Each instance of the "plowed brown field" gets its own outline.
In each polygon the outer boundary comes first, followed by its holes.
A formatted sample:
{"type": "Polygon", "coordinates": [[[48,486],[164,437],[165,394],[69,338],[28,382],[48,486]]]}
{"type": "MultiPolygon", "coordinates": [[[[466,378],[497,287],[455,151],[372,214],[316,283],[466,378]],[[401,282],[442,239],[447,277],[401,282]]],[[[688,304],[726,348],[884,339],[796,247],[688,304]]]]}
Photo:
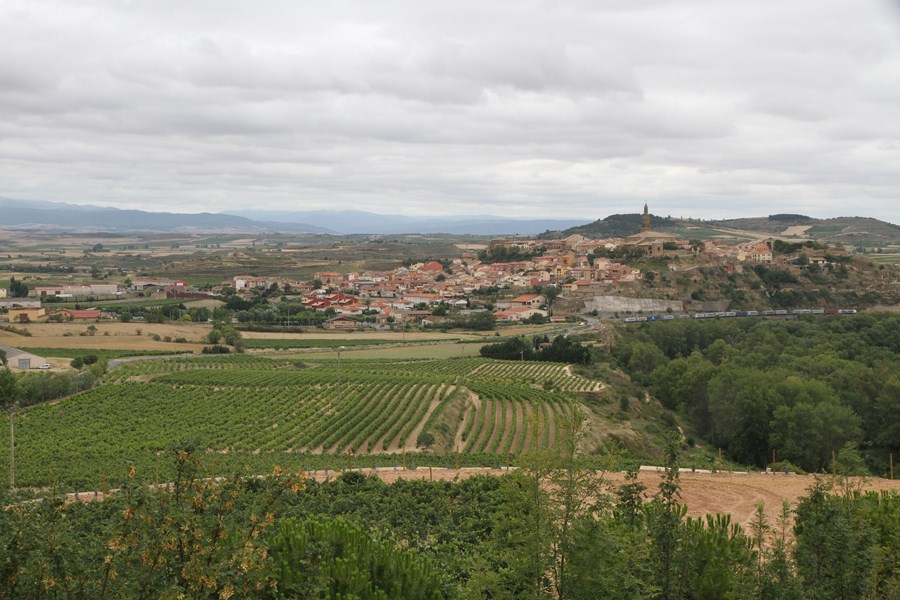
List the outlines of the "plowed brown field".
{"type": "MultiPolygon", "coordinates": [[[[783,500],[787,500],[794,506],[814,482],[814,476],[750,474],[741,475],[724,473],[718,474],[680,473],[682,502],[688,506],[688,515],[696,517],[707,514],[724,513],[731,514],[732,520],[746,528],[752,518],[757,502],[764,502],[768,519],[772,524],[783,500]]],[[[431,469],[421,467],[416,470],[379,471],[379,475],[386,483],[402,479],[446,479],[463,478],[478,474],[500,475],[507,471],[492,469],[463,469],[459,470],[431,469]]],[[[866,490],[900,490],[900,480],[890,480],[878,478],[851,478],[852,483],[866,490]]],[[[647,495],[652,497],[661,479],[661,475],[653,472],[639,472],[639,481],[647,486],[647,495]]],[[[605,478],[615,486],[624,481],[623,473],[608,473],[605,478]]],[[[325,479],[323,472],[316,475],[317,479],[325,479]]]]}

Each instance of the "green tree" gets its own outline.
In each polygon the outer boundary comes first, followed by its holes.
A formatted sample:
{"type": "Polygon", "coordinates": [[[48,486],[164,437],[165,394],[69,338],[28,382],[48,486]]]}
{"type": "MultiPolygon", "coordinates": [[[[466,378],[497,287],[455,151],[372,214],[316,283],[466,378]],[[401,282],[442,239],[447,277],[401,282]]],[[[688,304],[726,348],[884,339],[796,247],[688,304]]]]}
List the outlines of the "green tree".
{"type": "Polygon", "coordinates": [[[645,511],[655,577],[655,583],[659,590],[659,598],[666,600],[684,597],[687,583],[684,579],[678,579],[677,572],[676,553],[681,540],[681,526],[686,513],[686,506],[680,504],[680,487],[677,462],[677,439],[671,435],[666,443],[665,454],[665,471],[657,493],[653,500],[645,506],[645,511]]]}
{"type": "Polygon", "coordinates": [[[548,311],[548,315],[552,316],[552,307],[556,299],[557,299],[561,292],[560,288],[556,286],[549,286],[542,288],[538,288],[541,290],[537,292],[543,295],[546,299],[547,307],[548,311]]]}
{"type": "Polygon", "coordinates": [[[426,451],[430,450],[430,448],[434,445],[435,441],[435,437],[431,432],[427,430],[423,430],[417,437],[416,446],[426,451]]]}
{"type": "Polygon", "coordinates": [[[775,410],[771,426],[771,445],[778,450],[778,455],[794,463],[808,471],[815,471],[823,469],[831,462],[832,456],[848,442],[859,440],[859,419],[849,407],[840,405],[838,399],[834,398],[817,403],[800,402],[792,406],[782,405],[775,410]]]}
{"type": "MultiPolygon", "coordinates": [[[[794,572],[794,568],[790,558],[791,542],[788,536],[793,520],[793,512],[789,501],[783,500],[777,519],[775,529],[764,524],[761,535],[756,533],[759,527],[755,518],[751,526],[759,555],[755,596],[761,600],[803,600],[803,592],[801,584],[794,572]],[[764,545],[765,533],[774,530],[774,540],[768,548],[764,545]]],[[[764,520],[764,515],[761,502],[758,512],[764,520]]]]}
{"type": "Polygon", "coordinates": [[[796,508],[796,523],[794,529],[796,540],[795,560],[798,575],[803,582],[808,598],[839,599],[862,598],[873,583],[871,579],[874,561],[873,550],[874,535],[870,524],[863,518],[860,509],[861,497],[857,494],[841,497],[828,494],[829,488],[819,479],[810,489],[808,496],[802,499],[796,508]]]}
{"type": "Polygon", "coordinates": [[[665,355],[654,344],[641,342],[637,342],[632,344],[627,353],[628,354],[627,363],[629,370],[645,374],[649,374],[656,368],[661,366],[667,362],[665,355]]]}
{"type": "Polygon", "coordinates": [[[439,576],[428,559],[388,541],[373,539],[361,528],[344,520],[318,517],[301,522],[289,519],[279,523],[275,534],[269,542],[278,594],[284,598],[355,598],[361,600],[378,600],[415,598],[425,600],[442,598],[439,576]]]}
{"type": "Polygon", "coordinates": [[[653,393],[668,408],[678,410],[687,416],[698,429],[701,435],[708,436],[712,431],[713,427],[709,404],[709,382],[717,374],[717,368],[697,350],[687,358],[676,359],[654,370],[651,377],[653,393]]]}
{"type": "Polygon", "coordinates": [[[587,416],[576,402],[572,401],[558,431],[558,449],[552,459],[552,466],[546,477],[551,490],[548,500],[550,557],[551,568],[552,596],[560,600],[573,597],[572,590],[578,586],[578,572],[569,568],[569,563],[572,558],[578,524],[595,512],[605,510],[610,502],[604,488],[603,474],[582,466],[579,459],[580,447],[586,434],[587,416]]]}
{"type": "Polygon", "coordinates": [[[775,387],[781,378],[781,373],[738,367],[726,367],[710,380],[708,388],[710,413],[712,429],[711,434],[712,440],[718,447],[727,448],[732,457],[739,461],[765,466],[769,453],[770,423],[774,409],[779,400],[775,387]]]}
{"type": "Polygon", "coordinates": [[[12,298],[18,298],[27,297],[29,292],[28,285],[23,282],[19,281],[14,277],[10,277],[9,288],[9,296],[12,298]]]}
{"type": "Polygon", "coordinates": [[[17,379],[7,366],[3,366],[0,370],[0,402],[5,407],[14,404],[18,398],[17,379]]]}

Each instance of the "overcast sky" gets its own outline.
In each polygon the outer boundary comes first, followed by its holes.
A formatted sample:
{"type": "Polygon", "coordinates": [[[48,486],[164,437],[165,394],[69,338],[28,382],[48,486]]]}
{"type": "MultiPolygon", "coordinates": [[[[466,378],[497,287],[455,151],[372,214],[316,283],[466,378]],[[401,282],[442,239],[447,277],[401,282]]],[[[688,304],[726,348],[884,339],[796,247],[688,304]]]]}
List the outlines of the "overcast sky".
{"type": "Polygon", "coordinates": [[[2,0],[0,10],[0,196],[182,212],[240,209],[357,209],[385,213],[575,217],[590,220],[618,212],[637,212],[646,200],[655,214],[711,218],[797,212],[818,216],[864,215],[900,222],[900,8],[890,0],[452,0],[265,1],[193,0],[76,1],[2,0]]]}

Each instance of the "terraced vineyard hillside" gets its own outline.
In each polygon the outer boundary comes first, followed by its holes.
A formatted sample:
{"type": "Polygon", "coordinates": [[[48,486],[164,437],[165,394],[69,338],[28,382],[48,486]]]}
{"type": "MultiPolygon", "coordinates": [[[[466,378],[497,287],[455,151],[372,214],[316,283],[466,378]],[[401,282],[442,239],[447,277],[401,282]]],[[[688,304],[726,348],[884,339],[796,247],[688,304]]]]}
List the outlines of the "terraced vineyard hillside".
{"type": "MultiPolygon", "coordinates": [[[[118,478],[133,466],[143,479],[168,476],[169,460],[164,451],[174,442],[193,438],[207,450],[208,462],[221,471],[245,468],[251,472],[266,472],[276,464],[308,469],[334,463],[335,456],[387,466],[411,458],[434,461],[437,454],[463,463],[496,464],[497,460],[538,447],[554,446],[560,422],[583,397],[579,393],[601,391],[602,383],[573,374],[569,366],[556,363],[495,361],[481,358],[419,361],[321,360],[311,363],[246,356],[228,356],[147,361],[125,365],[108,374],[106,385],[55,403],[33,407],[16,416],[16,483],[20,486],[45,486],[58,484],[65,488],[96,489],[104,477],[118,478]],[[423,456],[419,441],[428,440],[429,454],[423,456]]],[[[4,449],[0,461],[9,460],[4,449]]]]}

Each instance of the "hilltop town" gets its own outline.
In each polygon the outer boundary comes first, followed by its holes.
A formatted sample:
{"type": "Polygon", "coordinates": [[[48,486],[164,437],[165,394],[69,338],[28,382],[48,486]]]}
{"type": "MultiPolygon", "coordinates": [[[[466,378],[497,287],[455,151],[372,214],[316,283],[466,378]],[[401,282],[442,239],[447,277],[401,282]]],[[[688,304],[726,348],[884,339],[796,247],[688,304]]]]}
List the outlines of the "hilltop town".
{"type": "Polygon", "coordinates": [[[89,277],[50,286],[40,274],[11,279],[9,292],[0,287],[0,300],[10,322],[26,322],[113,319],[150,319],[213,318],[209,309],[191,311],[191,301],[219,301],[209,306],[230,308],[228,317],[239,323],[314,325],[332,329],[380,328],[397,326],[490,328],[505,323],[541,324],[592,315],[624,317],[635,314],[684,314],[734,310],[799,309],[834,310],[897,303],[897,274],[895,265],[878,265],[837,247],[809,240],[788,241],[763,237],[738,241],[686,239],[655,229],[646,203],[639,231],[624,237],[593,239],[577,233],[556,237],[511,237],[490,239],[486,244],[465,246],[453,255],[431,260],[407,260],[388,270],[318,270],[306,277],[243,271],[217,283],[192,284],[192,272],[182,271],[179,278],[141,276],[145,269],[112,273],[94,266],[89,277]],[[168,300],[168,307],[134,306],[154,300],[168,300]]]}

